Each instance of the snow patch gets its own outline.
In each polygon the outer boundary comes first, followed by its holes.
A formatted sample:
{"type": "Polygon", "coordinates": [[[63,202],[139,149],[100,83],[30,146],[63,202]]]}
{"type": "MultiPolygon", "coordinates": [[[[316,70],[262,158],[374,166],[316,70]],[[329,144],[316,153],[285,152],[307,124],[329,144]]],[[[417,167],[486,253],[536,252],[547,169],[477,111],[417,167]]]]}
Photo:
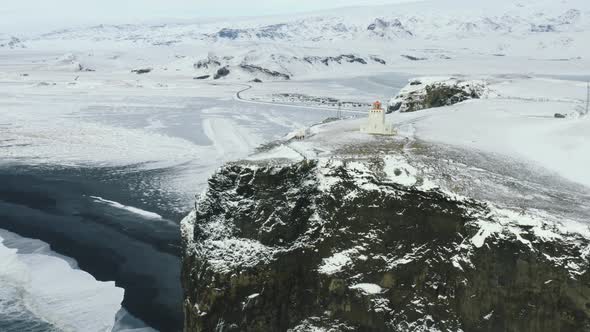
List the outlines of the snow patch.
{"type": "Polygon", "coordinates": [[[391,154],[383,157],[384,165],[383,170],[385,173],[388,180],[406,186],[412,186],[417,185],[419,177],[421,180],[420,189],[425,190],[430,190],[438,187],[433,181],[428,179],[424,176],[419,175],[421,172],[415,167],[410,164],[402,155],[395,155],[391,154]]]}
{"type": "Polygon", "coordinates": [[[359,290],[368,295],[380,294],[383,290],[379,285],[370,283],[361,283],[348,287],[351,289],[359,290]]]}
{"type": "Polygon", "coordinates": [[[303,156],[288,146],[284,145],[279,146],[274,148],[268,151],[260,152],[246,158],[245,160],[256,161],[274,159],[287,159],[295,161],[299,161],[303,160],[303,156]]]}
{"type": "Polygon", "coordinates": [[[500,233],[503,229],[501,225],[497,223],[491,222],[485,222],[483,221],[479,223],[480,229],[477,233],[471,240],[474,246],[478,248],[482,247],[487,237],[491,235],[496,233],[500,233]]]}
{"type": "Polygon", "coordinates": [[[271,247],[266,246],[259,242],[254,240],[241,238],[226,238],[217,240],[208,240],[202,244],[195,244],[203,247],[202,253],[207,257],[207,262],[211,264],[212,270],[218,273],[229,273],[239,267],[251,267],[270,262],[276,250],[271,247]]]}
{"type": "Polygon", "coordinates": [[[318,271],[319,273],[327,275],[332,275],[342,271],[346,267],[353,263],[353,258],[359,255],[359,248],[352,248],[334,254],[331,256],[322,260],[322,264],[319,266],[318,271]]]}

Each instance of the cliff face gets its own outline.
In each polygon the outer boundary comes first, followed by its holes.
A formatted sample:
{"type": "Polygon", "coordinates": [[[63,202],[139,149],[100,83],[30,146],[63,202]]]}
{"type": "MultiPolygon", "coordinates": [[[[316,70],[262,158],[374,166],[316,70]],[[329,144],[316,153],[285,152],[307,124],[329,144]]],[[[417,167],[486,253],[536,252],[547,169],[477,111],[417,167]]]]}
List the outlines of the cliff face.
{"type": "Polygon", "coordinates": [[[389,113],[396,111],[405,112],[413,112],[425,109],[449,106],[471,99],[478,99],[488,93],[485,82],[480,80],[474,80],[468,81],[452,78],[445,79],[437,78],[423,78],[413,80],[405,87],[393,98],[389,101],[388,110],[389,113]]]}
{"type": "Polygon", "coordinates": [[[182,282],[185,292],[185,331],[510,331],[519,332],[590,331],[590,278],[587,258],[590,251],[585,226],[574,228],[546,215],[502,209],[449,193],[415,174],[415,169],[393,152],[365,156],[335,155],[323,158],[287,160],[283,159],[245,161],[226,165],[210,178],[208,190],[198,199],[195,210],[182,223],[184,253],[182,282]]]}

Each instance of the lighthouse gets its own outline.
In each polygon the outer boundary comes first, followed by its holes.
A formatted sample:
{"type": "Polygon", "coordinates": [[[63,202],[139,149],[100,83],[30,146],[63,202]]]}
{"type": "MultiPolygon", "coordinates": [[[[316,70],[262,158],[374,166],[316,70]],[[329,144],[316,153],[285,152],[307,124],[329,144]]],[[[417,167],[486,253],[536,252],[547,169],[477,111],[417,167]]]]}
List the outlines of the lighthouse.
{"type": "Polygon", "coordinates": [[[361,132],[370,134],[383,135],[394,135],[395,133],[393,127],[385,122],[385,111],[383,110],[381,102],[377,101],[373,105],[372,109],[369,111],[368,122],[361,126],[361,132]]]}

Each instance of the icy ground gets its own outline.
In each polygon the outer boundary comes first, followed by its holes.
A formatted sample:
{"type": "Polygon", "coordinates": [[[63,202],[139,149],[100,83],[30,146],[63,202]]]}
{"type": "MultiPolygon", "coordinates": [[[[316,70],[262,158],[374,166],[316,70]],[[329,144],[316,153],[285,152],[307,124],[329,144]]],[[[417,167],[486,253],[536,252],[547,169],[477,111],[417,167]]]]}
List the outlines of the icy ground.
{"type": "MultiPolygon", "coordinates": [[[[326,157],[336,152],[351,155],[396,150],[400,156],[386,160],[392,170],[388,176],[405,185],[417,185],[426,190],[437,185],[455,194],[486,200],[505,208],[541,212],[579,222],[588,220],[590,178],[584,167],[590,162],[588,118],[553,119],[553,113],[573,113],[584,96],[583,83],[535,78],[544,75],[588,75],[589,1],[579,0],[521,2],[506,0],[485,3],[461,0],[444,0],[383,7],[347,9],[299,16],[157,24],[81,27],[16,37],[0,33],[0,164],[52,167],[117,167],[130,171],[157,171],[131,189],[144,197],[143,204],[158,196],[158,211],[187,211],[213,171],[226,161],[245,158],[252,162],[276,158],[296,159],[326,157]],[[474,75],[491,83],[488,98],[441,109],[388,116],[401,134],[394,138],[376,138],[357,133],[362,119],[342,121],[312,128],[304,141],[297,141],[248,157],[257,146],[336,115],[339,102],[344,117],[364,117],[365,105],[377,99],[388,100],[415,75],[474,75]],[[290,81],[277,81],[277,77],[262,70],[245,72],[244,64],[290,75],[290,81]],[[231,76],[198,80],[194,77],[213,74],[223,65],[231,69],[231,76]],[[151,71],[142,75],[130,71],[138,69],[151,71]],[[259,77],[264,83],[249,82],[259,77]]],[[[95,201],[158,219],[153,211],[143,211],[101,196],[95,201]]],[[[350,164],[362,172],[362,164],[350,164]]]]}
{"type": "MultiPolygon", "coordinates": [[[[29,165],[56,165],[68,167],[89,166],[132,166],[138,169],[175,169],[153,183],[147,183],[141,188],[147,196],[155,190],[173,202],[167,207],[185,212],[196,193],[200,191],[213,170],[224,162],[244,157],[261,143],[278,138],[287,133],[337,115],[334,107],[320,107],[300,104],[280,105],[247,102],[255,97],[266,98],[277,91],[286,92],[295,90],[315,96],[331,96],[335,90],[350,100],[366,102],[379,97],[383,98],[405,84],[406,76],[390,74],[384,84],[375,78],[375,92],[368,97],[371,78],[364,79],[367,84],[359,84],[352,81],[332,82],[328,85],[323,82],[285,83],[274,85],[255,86],[242,96],[245,100],[238,100],[235,95],[247,85],[228,82],[217,84],[196,81],[189,78],[137,77],[130,74],[94,73],[75,73],[59,71],[37,71],[30,64],[35,58],[26,58],[16,65],[15,60],[0,57],[0,148],[2,152],[2,163],[21,163],[29,165]]],[[[364,114],[364,111],[357,110],[349,115],[364,114]]]]}
{"type": "MultiPolygon", "coordinates": [[[[210,174],[225,161],[244,158],[263,142],[279,139],[286,134],[337,115],[335,107],[301,104],[274,104],[269,98],[272,94],[295,91],[318,97],[339,95],[353,101],[366,102],[378,97],[385,98],[405,84],[407,78],[403,75],[385,75],[381,78],[364,77],[360,82],[348,80],[325,82],[292,82],[270,87],[266,84],[254,86],[238,100],[236,93],[246,87],[243,83],[226,82],[213,84],[182,77],[138,77],[134,74],[84,72],[76,73],[62,70],[46,71],[37,69],[34,60],[48,56],[41,52],[21,59],[0,55],[0,162],[3,167],[36,166],[52,169],[114,167],[119,171],[146,173],[139,184],[131,184],[129,190],[143,197],[144,209],[116,202],[106,197],[90,197],[94,202],[125,210],[160,223],[162,217],[150,210],[184,212],[193,207],[194,195],[202,191],[210,174]],[[266,101],[251,102],[255,96],[266,101]]],[[[85,278],[84,287],[107,288],[102,294],[117,293],[120,297],[87,297],[83,309],[90,313],[99,308],[104,315],[92,316],[87,331],[102,331],[108,328],[96,324],[115,324],[116,331],[126,329],[116,314],[121,307],[122,289],[85,278]]],[[[69,330],[62,322],[70,320],[61,309],[45,306],[40,321],[54,323],[56,330],[69,330]]],[[[65,268],[65,264],[55,279],[67,282],[84,272],[65,268]]],[[[36,266],[50,266],[61,263],[48,255],[38,255],[36,266]]],[[[21,303],[14,293],[15,287],[2,288],[9,303],[21,303]]],[[[45,295],[33,286],[28,297],[42,301],[45,295]]],[[[51,294],[53,300],[67,302],[69,294],[51,294]]],[[[86,316],[82,315],[71,323],[83,325],[86,316]]],[[[360,110],[351,110],[348,116],[363,115],[360,110]]],[[[23,273],[42,275],[32,267],[23,273]]],[[[11,254],[15,252],[2,244],[0,249],[11,254]]],[[[61,287],[52,280],[45,280],[50,284],[61,287]]],[[[32,317],[40,313],[33,311],[32,317]]]]}
{"type": "Polygon", "coordinates": [[[83,26],[33,33],[0,34],[0,56],[25,59],[36,51],[45,50],[47,56],[33,60],[34,69],[41,71],[129,73],[139,69],[146,76],[160,75],[172,80],[181,77],[212,81],[239,80],[245,82],[257,78],[264,81],[318,79],[352,77],[390,72],[406,72],[414,74],[496,74],[500,73],[577,74],[589,65],[588,52],[590,3],[586,0],[490,1],[442,0],[425,0],[410,3],[340,9],[311,13],[270,17],[216,19],[172,20],[150,24],[130,24],[83,26]],[[228,69],[225,76],[215,76],[221,68],[228,69]]]}
{"type": "MultiPolygon", "coordinates": [[[[363,164],[374,155],[383,157],[385,171],[395,182],[428,190],[437,187],[453,195],[474,198],[523,214],[532,213],[539,220],[569,220],[573,229],[587,223],[590,215],[590,173],[586,170],[590,162],[590,132],[586,129],[590,124],[590,117],[579,114],[584,110],[586,94],[586,82],[543,78],[494,76],[483,78],[486,92],[481,99],[467,101],[451,106],[408,113],[393,113],[386,117],[396,128],[399,135],[391,137],[361,135],[358,130],[364,119],[345,120],[311,127],[304,141],[287,136],[283,144],[249,157],[246,163],[274,160],[279,163],[285,160],[317,159],[329,165],[333,158],[348,160],[348,167],[357,167],[353,161],[358,160],[359,173],[365,172],[363,164]],[[554,118],[555,112],[568,115],[565,119],[554,118]]],[[[424,82],[448,79],[441,77],[425,77],[417,79],[424,82]]]]}
{"type": "MultiPolygon", "coordinates": [[[[210,297],[193,284],[223,279],[241,269],[281,267],[281,259],[303,248],[322,258],[321,263],[303,267],[305,271],[339,278],[356,295],[380,298],[369,310],[392,310],[385,294],[390,294],[380,276],[371,275],[375,270],[372,265],[365,271],[358,269],[368,258],[385,264],[378,271],[411,268],[425,261],[432,268],[430,243],[436,243],[436,251],[451,253],[438,260],[459,271],[481,270],[475,252],[479,249],[492,250],[501,240],[511,253],[517,247],[515,260],[531,253],[532,260],[548,261],[577,281],[588,271],[590,229],[588,225],[590,194],[585,168],[590,145],[589,134],[579,129],[588,126],[588,117],[579,113],[585,102],[586,83],[582,82],[526,77],[489,76],[458,78],[473,84],[474,78],[485,85],[481,99],[474,99],[451,106],[408,113],[394,113],[386,116],[399,132],[394,136],[363,135],[359,130],[366,118],[338,120],[314,126],[304,131],[295,131],[278,141],[268,144],[249,157],[229,164],[216,174],[207,192],[198,199],[195,211],[182,220],[181,227],[186,255],[197,260],[187,287],[195,292],[188,296],[187,310],[196,325],[219,322],[218,310],[198,302],[210,297]],[[402,254],[391,254],[391,247],[384,255],[375,255],[374,243],[380,243],[382,234],[391,232],[380,228],[385,218],[422,216],[433,208],[448,211],[447,203],[459,205],[465,214],[461,218],[471,230],[465,233],[449,227],[449,232],[457,237],[448,248],[429,238],[424,245],[415,244],[415,237],[402,254]],[[294,209],[305,218],[305,230],[284,243],[281,235],[269,233],[288,224],[294,209]],[[256,195],[267,195],[275,186],[281,199],[271,209],[256,195]],[[382,212],[390,206],[387,196],[395,200],[406,200],[384,218],[382,212]],[[253,217],[246,224],[259,231],[253,233],[240,227],[244,211],[253,217]],[[430,204],[419,197],[406,198],[411,194],[438,196],[440,200],[430,204]],[[350,238],[334,241],[333,234],[340,231],[349,234],[350,238]],[[354,211],[368,214],[366,218],[354,218],[354,211]],[[554,113],[566,114],[566,118],[555,118],[554,113]],[[366,227],[365,233],[351,227],[366,227]],[[380,224],[366,226],[372,219],[380,224]],[[206,280],[198,279],[204,275],[214,276],[206,280]],[[305,212],[300,212],[302,199],[305,212]]],[[[434,302],[418,296],[409,305],[434,308],[434,302]]],[[[251,294],[267,287],[254,284],[236,286],[246,288],[241,294],[251,294]]],[[[444,231],[435,228],[424,232],[442,240],[444,231]]],[[[428,82],[449,78],[419,77],[417,81],[428,82]]],[[[240,301],[240,289],[227,296],[240,301]]],[[[490,310],[485,309],[484,319],[490,319],[490,310]]],[[[433,330],[426,323],[419,331],[433,330]]],[[[433,319],[424,312],[423,322],[433,319]]],[[[403,321],[416,318],[403,314],[403,321]]],[[[547,277],[540,282],[552,283],[547,277]]],[[[301,259],[311,263],[316,259],[301,259]]]]}

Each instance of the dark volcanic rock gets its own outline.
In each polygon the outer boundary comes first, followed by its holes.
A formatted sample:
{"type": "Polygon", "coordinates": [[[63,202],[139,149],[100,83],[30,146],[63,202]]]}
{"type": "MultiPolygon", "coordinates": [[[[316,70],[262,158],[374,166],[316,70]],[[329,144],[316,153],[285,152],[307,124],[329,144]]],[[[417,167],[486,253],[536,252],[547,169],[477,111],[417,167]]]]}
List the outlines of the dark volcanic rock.
{"type": "Polygon", "coordinates": [[[367,64],[366,60],[360,57],[356,56],[352,54],[343,54],[334,57],[330,56],[329,57],[309,56],[303,58],[304,61],[313,64],[321,63],[327,66],[333,63],[339,63],[337,64],[348,63],[354,63],[367,64]]]}
{"type": "Polygon", "coordinates": [[[386,61],[380,58],[375,56],[371,56],[371,60],[372,60],[381,64],[385,65],[386,63],[386,61]]]}
{"type": "Polygon", "coordinates": [[[286,80],[290,80],[290,75],[275,71],[269,69],[254,65],[246,64],[241,64],[240,67],[241,68],[250,73],[261,73],[271,77],[278,78],[286,80]]]}
{"type": "Polygon", "coordinates": [[[556,29],[553,25],[549,24],[544,24],[546,25],[531,25],[531,32],[555,32],[556,30],[556,29]]]}
{"type": "Polygon", "coordinates": [[[210,180],[207,192],[198,200],[195,211],[183,221],[184,256],[182,281],[185,292],[185,331],[312,331],[317,327],[332,331],[418,331],[523,332],[590,331],[590,276],[584,252],[589,244],[587,240],[575,236],[551,241],[536,238],[530,226],[516,226],[517,233],[489,235],[488,225],[499,226],[486,205],[467,200],[456,200],[436,190],[426,191],[385,181],[380,174],[386,170],[377,158],[373,173],[361,173],[347,166],[347,160],[325,162],[307,161],[283,165],[261,165],[231,164],[220,169],[210,180]],[[566,267],[574,265],[581,268],[574,272],[566,267]]]}
{"type": "Polygon", "coordinates": [[[427,60],[427,58],[422,57],[418,57],[410,55],[400,55],[403,57],[409,60],[416,61],[420,61],[427,60]]]}
{"type": "Polygon", "coordinates": [[[152,68],[142,68],[140,69],[135,69],[130,72],[138,74],[143,74],[150,73],[152,70],[152,68]]]}
{"type": "Polygon", "coordinates": [[[206,69],[211,68],[215,68],[221,66],[221,63],[217,57],[212,57],[210,56],[206,58],[208,59],[200,60],[192,66],[196,69],[200,69],[204,68],[206,69]]]}
{"type": "Polygon", "coordinates": [[[412,112],[424,109],[446,106],[450,106],[466,100],[480,98],[483,93],[485,88],[483,83],[471,82],[463,82],[455,80],[449,80],[427,84],[423,84],[419,81],[413,81],[409,83],[411,90],[404,89],[394,98],[389,103],[388,112],[398,111],[405,112],[412,112]]]}
{"type": "Polygon", "coordinates": [[[214,79],[218,79],[226,76],[229,75],[230,71],[227,67],[223,67],[219,69],[218,69],[214,76],[214,79]]]}
{"type": "Polygon", "coordinates": [[[381,18],[376,18],[373,23],[372,23],[367,26],[367,30],[376,35],[380,37],[412,37],[413,33],[407,29],[405,27],[399,19],[395,19],[391,21],[386,20],[381,18]]]}
{"type": "Polygon", "coordinates": [[[238,29],[222,28],[217,34],[218,38],[223,38],[235,40],[236,39],[242,34],[246,31],[238,29]]]}

